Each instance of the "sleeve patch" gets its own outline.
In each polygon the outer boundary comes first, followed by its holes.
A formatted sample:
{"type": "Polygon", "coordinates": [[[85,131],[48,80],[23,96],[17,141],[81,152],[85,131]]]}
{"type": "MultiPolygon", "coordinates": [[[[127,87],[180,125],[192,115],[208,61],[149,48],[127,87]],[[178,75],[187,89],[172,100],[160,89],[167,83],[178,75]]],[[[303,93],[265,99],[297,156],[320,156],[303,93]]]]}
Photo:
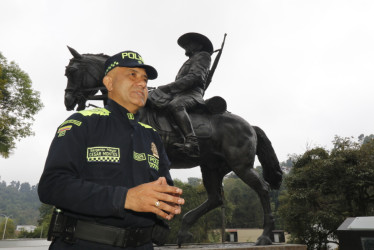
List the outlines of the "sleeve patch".
{"type": "Polygon", "coordinates": [[[72,127],[72,125],[67,125],[69,126],[64,126],[59,128],[57,132],[58,133],[58,137],[61,137],[65,135],[67,130],[68,132],[72,127]]]}

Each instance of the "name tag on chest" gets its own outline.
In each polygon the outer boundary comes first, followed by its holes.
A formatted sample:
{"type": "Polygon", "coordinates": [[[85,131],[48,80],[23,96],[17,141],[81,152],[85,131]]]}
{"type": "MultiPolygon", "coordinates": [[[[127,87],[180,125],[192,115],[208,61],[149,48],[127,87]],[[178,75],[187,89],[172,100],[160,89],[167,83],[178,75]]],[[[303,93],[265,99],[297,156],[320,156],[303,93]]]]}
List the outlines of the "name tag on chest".
{"type": "Polygon", "coordinates": [[[120,150],[119,148],[109,147],[88,147],[87,150],[87,161],[90,162],[108,162],[119,163],[120,161],[120,150]]]}

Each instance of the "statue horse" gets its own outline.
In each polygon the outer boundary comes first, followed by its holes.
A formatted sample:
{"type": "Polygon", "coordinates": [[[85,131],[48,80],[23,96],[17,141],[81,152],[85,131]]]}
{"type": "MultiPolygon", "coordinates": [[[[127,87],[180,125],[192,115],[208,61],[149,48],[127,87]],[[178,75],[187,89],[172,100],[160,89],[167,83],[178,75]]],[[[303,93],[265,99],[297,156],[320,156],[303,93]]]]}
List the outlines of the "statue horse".
{"type": "Polygon", "coordinates": [[[78,105],[77,110],[82,110],[86,108],[86,100],[98,100],[102,99],[106,105],[106,99],[107,91],[103,84],[99,87],[91,84],[97,82],[100,84],[104,76],[104,64],[106,60],[109,56],[102,54],[95,55],[91,54],[87,54],[81,55],[75,50],[68,46],[69,51],[70,51],[74,58],[74,60],[70,60],[70,62],[65,71],[65,75],[68,79],[68,83],[65,91],[65,95],[64,102],[65,106],[68,111],[73,110],[76,105],[78,105]],[[102,96],[94,96],[99,90],[102,92],[102,96]],[[74,78],[74,81],[79,81],[82,85],[78,85],[73,82],[71,82],[74,78]]]}
{"type": "MultiPolygon", "coordinates": [[[[159,133],[163,141],[171,163],[171,168],[178,169],[200,166],[202,174],[203,183],[208,195],[207,200],[196,208],[186,213],[183,217],[182,224],[178,234],[177,244],[180,245],[192,239],[192,235],[188,230],[202,215],[223,204],[222,189],[222,183],[224,176],[232,171],[249,186],[256,191],[261,202],[263,210],[263,234],[256,240],[256,245],[269,245],[273,243],[270,238],[274,227],[274,221],[271,211],[269,195],[270,188],[279,189],[282,181],[282,172],[276,155],[270,141],[262,130],[256,126],[252,126],[242,118],[227,111],[217,114],[208,113],[205,109],[198,109],[190,113],[191,120],[197,135],[201,152],[199,158],[189,158],[174,149],[171,145],[183,139],[180,133],[168,120],[166,112],[155,110],[148,101],[146,106],[139,111],[141,121],[154,127],[159,133]],[[263,179],[253,168],[256,154],[263,168],[263,179]]],[[[104,69],[104,62],[107,56],[100,54],[96,55],[88,54],[80,54],[73,49],[69,48],[74,57],[70,61],[66,69],[66,74],[68,81],[65,96],[65,103],[67,110],[72,110],[78,103],[78,110],[85,108],[82,100],[91,98],[92,91],[103,90],[102,80],[104,69]]]]}

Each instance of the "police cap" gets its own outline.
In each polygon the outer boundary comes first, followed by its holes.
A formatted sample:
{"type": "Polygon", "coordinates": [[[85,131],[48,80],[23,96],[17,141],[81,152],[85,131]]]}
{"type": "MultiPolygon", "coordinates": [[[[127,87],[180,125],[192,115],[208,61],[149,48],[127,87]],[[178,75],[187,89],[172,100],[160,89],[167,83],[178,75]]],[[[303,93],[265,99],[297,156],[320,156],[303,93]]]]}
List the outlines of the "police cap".
{"type": "Polygon", "coordinates": [[[144,64],[144,62],[141,56],[137,52],[131,51],[123,51],[108,58],[105,63],[105,75],[107,75],[109,71],[116,67],[142,68],[144,68],[147,74],[148,78],[148,79],[152,80],[157,78],[158,74],[156,70],[156,69],[149,65],[144,64]]]}

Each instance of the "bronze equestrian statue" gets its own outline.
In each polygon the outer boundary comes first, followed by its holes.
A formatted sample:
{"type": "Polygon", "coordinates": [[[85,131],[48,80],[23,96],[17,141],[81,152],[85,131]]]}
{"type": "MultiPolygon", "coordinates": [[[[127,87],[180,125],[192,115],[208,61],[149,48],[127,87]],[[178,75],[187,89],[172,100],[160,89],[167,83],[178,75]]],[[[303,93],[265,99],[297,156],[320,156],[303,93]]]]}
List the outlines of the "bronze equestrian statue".
{"type": "MultiPolygon", "coordinates": [[[[252,126],[242,118],[227,111],[221,112],[211,112],[202,105],[190,110],[189,117],[199,145],[200,153],[198,157],[191,157],[180,151],[176,144],[185,145],[184,134],[173,121],[170,121],[170,115],[163,110],[159,110],[149,99],[146,106],[140,111],[140,120],[144,123],[149,124],[158,131],[162,139],[171,162],[171,168],[178,169],[192,168],[197,166],[201,168],[203,183],[208,195],[208,199],[198,207],[188,212],[183,216],[182,225],[178,234],[177,244],[180,245],[191,240],[192,235],[188,230],[202,215],[223,204],[222,189],[223,177],[232,171],[257,193],[262,205],[264,214],[263,233],[257,240],[256,245],[268,245],[272,244],[270,237],[274,228],[274,221],[271,211],[269,195],[270,189],[279,189],[282,181],[282,172],[276,155],[270,141],[262,130],[256,126],[252,126]],[[263,180],[253,168],[256,154],[263,168],[263,180]]],[[[80,54],[70,47],[69,49],[73,56],[66,68],[65,74],[68,79],[65,95],[65,105],[67,110],[73,110],[77,104],[79,110],[84,109],[86,100],[105,98],[105,88],[102,83],[104,72],[104,62],[108,56],[101,54],[80,54]],[[98,97],[94,95],[99,89],[104,94],[98,97]]]]}

